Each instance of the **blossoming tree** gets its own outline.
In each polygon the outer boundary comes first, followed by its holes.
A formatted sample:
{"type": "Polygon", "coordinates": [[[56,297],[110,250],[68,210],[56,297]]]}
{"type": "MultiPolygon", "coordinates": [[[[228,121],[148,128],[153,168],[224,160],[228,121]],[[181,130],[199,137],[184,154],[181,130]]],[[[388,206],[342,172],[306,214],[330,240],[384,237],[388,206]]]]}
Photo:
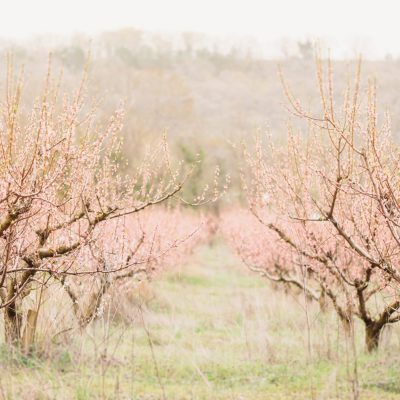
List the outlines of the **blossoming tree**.
{"type": "MultiPolygon", "coordinates": [[[[151,206],[166,202],[180,191],[187,175],[181,164],[174,168],[171,164],[164,143],[154,147],[132,173],[121,173],[120,156],[123,110],[119,109],[110,118],[106,126],[100,126],[96,118],[96,107],[86,106],[85,90],[86,74],[77,90],[71,94],[62,94],[59,81],[48,72],[42,93],[28,114],[22,105],[23,75],[16,77],[10,66],[6,83],[6,94],[0,105],[0,307],[4,315],[6,341],[10,344],[20,344],[24,336],[32,336],[27,330],[37,317],[34,311],[24,309],[24,302],[34,291],[54,279],[65,284],[70,279],[94,275],[107,276],[101,285],[103,291],[113,280],[138,274],[141,265],[148,269],[150,259],[156,260],[168,248],[168,244],[161,244],[161,236],[156,240],[128,234],[128,221],[151,206]],[[159,245],[159,250],[149,250],[150,243],[159,245]]],[[[90,302],[92,308],[87,315],[77,312],[81,321],[87,321],[98,306],[97,300],[90,302]]],[[[71,297],[78,295],[70,285],[71,297]]]]}
{"type": "Polygon", "coordinates": [[[60,280],[72,302],[74,313],[81,327],[85,327],[89,323],[97,316],[102,307],[103,299],[109,290],[116,287],[123,293],[125,283],[132,283],[132,277],[137,282],[150,280],[166,268],[182,263],[186,257],[192,253],[194,247],[206,239],[208,233],[204,228],[204,219],[198,214],[177,208],[171,209],[160,207],[146,210],[137,215],[128,217],[108,224],[106,233],[96,240],[93,246],[86,247],[86,251],[80,253],[76,264],[80,265],[79,272],[84,276],[73,274],[63,274],[60,280]],[[83,266],[96,267],[97,274],[85,274],[86,270],[83,266]]]}
{"type": "Polygon", "coordinates": [[[380,333],[385,325],[399,321],[399,231],[398,227],[399,203],[398,165],[400,157],[398,146],[391,137],[389,126],[386,120],[379,127],[376,105],[375,83],[370,82],[365,90],[361,85],[359,64],[353,84],[344,91],[342,107],[338,107],[334,91],[331,64],[328,60],[326,70],[321,60],[317,58],[317,79],[321,102],[321,114],[309,114],[284,83],[285,91],[291,113],[306,122],[309,128],[307,134],[296,133],[290,126],[287,146],[278,149],[259,142],[255,153],[246,153],[251,173],[247,190],[251,208],[260,223],[275,233],[283,243],[297,253],[302,265],[312,270],[312,275],[322,287],[345,325],[350,325],[353,316],[359,317],[366,326],[366,347],[370,351],[378,347],[380,333]],[[268,202],[263,201],[267,193],[268,202]]]}

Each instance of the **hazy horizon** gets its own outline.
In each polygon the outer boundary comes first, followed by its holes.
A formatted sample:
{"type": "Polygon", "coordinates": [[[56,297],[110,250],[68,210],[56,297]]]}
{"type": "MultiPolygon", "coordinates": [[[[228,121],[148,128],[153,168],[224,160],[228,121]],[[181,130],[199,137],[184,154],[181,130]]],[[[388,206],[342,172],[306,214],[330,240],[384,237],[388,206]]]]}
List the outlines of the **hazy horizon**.
{"type": "Polygon", "coordinates": [[[397,23],[397,3],[393,0],[383,0],[378,10],[374,3],[356,0],[349,3],[343,0],[336,1],[334,9],[328,1],[307,0],[300,3],[289,0],[284,0],[277,3],[269,1],[238,1],[233,4],[225,0],[214,3],[209,0],[201,2],[175,0],[167,2],[153,1],[142,3],[135,1],[115,0],[111,6],[105,1],[84,1],[72,0],[67,4],[61,1],[39,0],[35,2],[20,0],[6,5],[0,18],[0,36],[3,40],[21,43],[35,39],[60,40],[79,34],[84,34],[93,37],[104,31],[112,31],[130,28],[173,36],[183,32],[192,32],[204,34],[219,42],[238,43],[248,43],[259,56],[269,58],[280,57],[293,42],[310,40],[320,42],[323,47],[331,49],[331,53],[334,58],[351,58],[360,52],[368,59],[382,59],[388,56],[395,57],[400,56],[400,44],[396,39],[400,30],[397,23]]]}

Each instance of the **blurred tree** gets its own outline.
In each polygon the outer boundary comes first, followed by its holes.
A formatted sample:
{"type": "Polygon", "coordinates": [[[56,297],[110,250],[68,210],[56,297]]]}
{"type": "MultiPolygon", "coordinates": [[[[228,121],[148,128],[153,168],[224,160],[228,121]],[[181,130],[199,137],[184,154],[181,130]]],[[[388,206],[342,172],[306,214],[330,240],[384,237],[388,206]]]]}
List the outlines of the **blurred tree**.
{"type": "Polygon", "coordinates": [[[82,48],[77,46],[73,46],[69,47],[66,47],[61,50],[56,51],[54,54],[55,57],[59,59],[66,68],[73,72],[81,71],[85,63],[86,55],[82,48]]]}

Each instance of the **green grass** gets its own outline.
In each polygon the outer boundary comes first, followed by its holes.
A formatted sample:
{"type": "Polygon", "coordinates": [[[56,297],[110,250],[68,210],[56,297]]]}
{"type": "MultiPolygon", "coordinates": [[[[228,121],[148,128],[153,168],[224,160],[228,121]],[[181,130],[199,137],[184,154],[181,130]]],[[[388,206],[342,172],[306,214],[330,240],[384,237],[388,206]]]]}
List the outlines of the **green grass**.
{"type": "Polygon", "coordinates": [[[0,399],[163,399],[163,391],[166,399],[247,399],[352,399],[352,381],[357,377],[361,399],[400,399],[400,334],[396,328],[386,334],[381,351],[374,355],[363,354],[362,329],[357,330],[355,358],[333,313],[322,314],[316,305],[308,305],[309,319],[308,325],[302,299],[272,288],[262,279],[247,272],[223,244],[219,243],[213,247],[200,247],[189,262],[166,273],[154,282],[151,299],[141,312],[137,305],[127,309],[131,323],[109,323],[106,318],[93,324],[85,333],[74,332],[56,345],[49,356],[38,355],[27,358],[0,348],[0,399]]]}

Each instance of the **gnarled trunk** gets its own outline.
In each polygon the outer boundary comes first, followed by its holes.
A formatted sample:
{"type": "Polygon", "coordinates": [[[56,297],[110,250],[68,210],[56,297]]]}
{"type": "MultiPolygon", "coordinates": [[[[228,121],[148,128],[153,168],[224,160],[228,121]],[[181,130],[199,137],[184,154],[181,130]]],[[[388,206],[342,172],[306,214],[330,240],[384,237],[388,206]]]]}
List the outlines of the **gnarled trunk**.
{"type": "Polygon", "coordinates": [[[27,314],[26,322],[22,337],[22,349],[25,354],[30,354],[34,347],[35,341],[35,337],[37,322],[38,314],[38,310],[34,310],[30,309],[27,314]]]}
{"type": "Polygon", "coordinates": [[[349,310],[345,311],[343,309],[339,307],[335,307],[336,310],[338,314],[340,320],[342,324],[344,333],[345,333],[346,337],[350,337],[353,331],[354,325],[353,315],[348,311],[349,310]]]}
{"type": "Polygon", "coordinates": [[[72,302],[73,306],[73,311],[78,321],[80,327],[84,328],[92,321],[96,318],[102,302],[103,297],[111,286],[111,282],[106,276],[102,276],[100,284],[100,288],[96,291],[92,288],[92,292],[86,301],[82,300],[80,301],[78,293],[73,288],[70,283],[66,284],[64,280],[61,282],[66,292],[70,298],[72,302]]]}
{"type": "Polygon", "coordinates": [[[365,325],[365,342],[367,351],[370,353],[374,351],[378,350],[380,334],[384,325],[377,323],[372,322],[365,325]]]}
{"type": "Polygon", "coordinates": [[[21,344],[22,315],[19,304],[15,301],[6,306],[4,310],[5,342],[6,340],[7,345],[18,346],[21,344]]]}
{"type": "Polygon", "coordinates": [[[326,294],[324,290],[321,290],[321,292],[318,301],[320,310],[322,313],[326,313],[328,309],[328,303],[326,294]]]}

